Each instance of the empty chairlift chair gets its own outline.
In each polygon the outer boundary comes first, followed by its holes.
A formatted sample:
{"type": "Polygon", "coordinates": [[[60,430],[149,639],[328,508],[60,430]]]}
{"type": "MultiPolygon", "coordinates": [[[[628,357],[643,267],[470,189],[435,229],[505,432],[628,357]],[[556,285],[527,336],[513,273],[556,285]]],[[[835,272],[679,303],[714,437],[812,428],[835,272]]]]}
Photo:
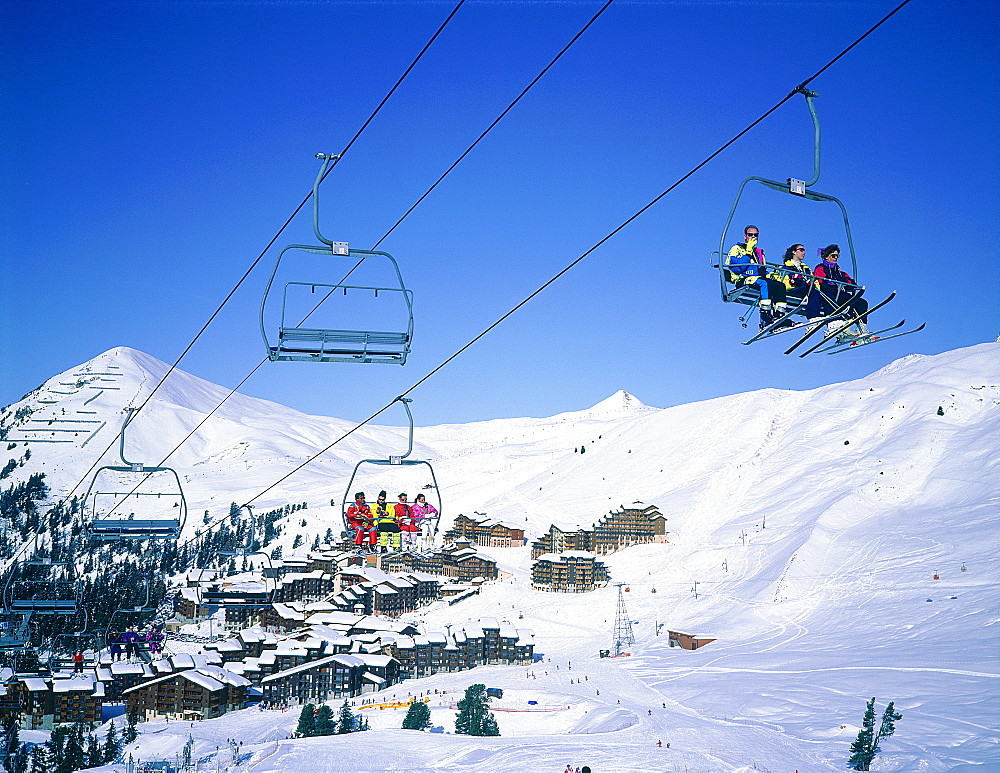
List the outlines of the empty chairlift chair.
{"type": "Polygon", "coordinates": [[[121,465],[103,466],[96,471],[84,499],[86,530],[91,542],[108,542],[123,539],[178,539],[187,517],[187,505],[178,474],[172,468],[148,466],[126,460],[124,450],[126,428],[134,416],[136,409],[126,409],[128,414],[121,432],[120,445],[121,465]],[[124,510],[131,504],[144,512],[144,517],[136,518],[133,514],[125,515],[124,510]],[[142,486],[152,490],[141,491],[142,486]]]}
{"type": "Polygon", "coordinates": [[[30,560],[17,563],[11,571],[4,593],[4,607],[8,612],[44,615],[72,615],[78,613],[80,598],[80,588],[78,580],[69,578],[72,573],[72,566],[53,562],[44,565],[51,567],[49,571],[30,570],[26,567],[43,565],[40,561],[30,560]],[[41,573],[50,575],[46,578],[28,577],[23,575],[41,573]],[[63,572],[67,577],[61,579],[52,575],[63,572]],[[67,567],[58,570],[54,567],[67,567]]]}
{"type": "MultiPolygon", "coordinates": [[[[316,154],[323,162],[313,186],[313,230],[321,245],[290,245],[281,250],[267,284],[260,308],[260,329],[270,361],[285,361],[404,364],[410,349],[413,331],[412,292],[405,287],[398,265],[387,252],[351,249],[347,242],[333,242],[321,234],[318,223],[319,186],[330,164],[338,156],[316,154]],[[336,295],[360,294],[369,294],[386,308],[378,317],[386,319],[393,315],[405,323],[393,330],[355,329],[345,325],[335,328],[307,326],[308,320],[324,301],[337,302],[336,295]],[[279,267],[290,250],[330,257],[318,272],[326,275],[342,273],[332,260],[341,257],[358,259],[358,264],[348,270],[349,261],[342,262],[347,273],[338,281],[286,281],[281,292],[281,311],[276,338],[269,338],[265,313],[277,290],[274,286],[279,267]],[[386,262],[388,282],[380,285],[347,285],[346,280],[362,261],[386,262]],[[303,297],[310,299],[303,304],[303,297]]],[[[354,319],[349,315],[341,315],[346,319],[354,319]]]]}

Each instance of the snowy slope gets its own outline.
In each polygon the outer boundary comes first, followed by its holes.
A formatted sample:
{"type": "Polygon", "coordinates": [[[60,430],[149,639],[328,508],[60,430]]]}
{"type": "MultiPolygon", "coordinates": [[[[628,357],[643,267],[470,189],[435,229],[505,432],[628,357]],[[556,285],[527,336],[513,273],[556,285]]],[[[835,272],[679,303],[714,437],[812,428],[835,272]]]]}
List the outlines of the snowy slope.
{"type": "MultiPolygon", "coordinates": [[[[213,746],[238,733],[260,770],[562,770],[568,762],[596,770],[842,770],[868,697],[894,701],[904,717],[872,769],[913,771],[998,770],[998,511],[1000,495],[1000,344],[987,344],[934,356],[908,356],[863,379],[804,392],[767,390],[662,410],[648,407],[621,391],[593,408],[544,419],[504,419],[467,425],[418,428],[414,456],[433,460],[450,515],[475,510],[524,525],[533,537],[553,522],[565,528],[591,524],[610,509],[637,501],[657,505],[668,518],[670,544],[635,547],[606,558],[614,581],[629,583],[627,602],[638,642],[631,658],[598,660],[596,650],[609,646],[617,599],[615,587],[576,597],[530,590],[528,549],[489,550],[513,578],[458,606],[419,615],[432,628],[486,614],[535,630],[537,650],[553,660],[531,667],[492,668],[410,682],[387,691],[458,690],[477,680],[510,689],[539,690],[567,709],[540,714],[500,713],[501,739],[480,740],[397,731],[403,713],[380,712],[371,724],[386,731],[337,739],[280,740],[294,728],[294,717],[256,712],[198,725],[199,752],[225,767],[213,746]],[[695,652],[670,649],[654,625],[718,638],[695,652]]],[[[344,421],[305,415],[253,398],[234,397],[171,462],[186,478],[193,510],[223,515],[230,501],[251,497],[349,427],[344,421]]],[[[72,485],[110,440],[122,406],[141,399],[166,367],[143,354],[119,348],[51,380],[24,403],[38,408],[33,418],[92,408],[108,425],[86,444],[33,444],[31,464],[11,475],[13,481],[31,469],[45,470],[56,487],[72,485]],[[122,375],[83,409],[94,389],[61,395],[82,371],[113,372],[117,363],[122,375]]],[[[368,426],[273,492],[273,502],[310,501],[308,536],[335,524],[329,498],[340,495],[356,459],[405,449],[404,431],[368,426]]],[[[226,391],[176,371],[177,387],[159,391],[129,437],[129,447],[149,459],[170,449],[226,391]]],[[[177,753],[191,730],[155,724],[135,748],[146,756],[177,753]]],[[[434,722],[452,730],[450,708],[433,708],[434,722]]]]}

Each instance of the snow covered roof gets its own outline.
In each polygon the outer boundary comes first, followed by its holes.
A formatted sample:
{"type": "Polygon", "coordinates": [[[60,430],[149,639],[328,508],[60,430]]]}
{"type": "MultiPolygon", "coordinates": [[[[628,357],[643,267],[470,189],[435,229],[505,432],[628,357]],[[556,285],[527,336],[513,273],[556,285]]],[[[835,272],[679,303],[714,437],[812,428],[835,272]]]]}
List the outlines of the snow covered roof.
{"type": "Polygon", "coordinates": [[[179,596],[183,599],[197,603],[200,601],[199,589],[195,587],[183,587],[180,589],[179,596]]]}
{"type": "Polygon", "coordinates": [[[362,675],[363,680],[371,682],[375,684],[384,684],[386,680],[378,675],[371,673],[367,672],[362,675]]]}
{"type": "Polygon", "coordinates": [[[146,665],[141,663],[116,662],[111,665],[110,669],[113,675],[137,674],[142,675],[146,674],[151,675],[152,671],[148,669],[146,665]]]}
{"type": "Polygon", "coordinates": [[[306,617],[304,611],[298,609],[290,603],[275,602],[272,606],[277,614],[283,619],[297,621],[303,621],[306,617]]]}
{"type": "Polygon", "coordinates": [[[171,663],[175,669],[187,669],[195,667],[194,657],[190,654],[186,653],[179,653],[170,657],[171,663]]]}
{"type": "MultiPolygon", "coordinates": [[[[83,674],[77,674],[72,677],[67,679],[53,679],[52,684],[52,691],[55,693],[78,692],[93,692],[95,684],[94,679],[90,676],[83,674]]],[[[101,686],[103,691],[103,684],[101,686]]]]}
{"type": "Polygon", "coordinates": [[[32,678],[22,678],[21,681],[29,692],[48,691],[48,685],[47,680],[40,678],[32,678]]]}
{"type": "Polygon", "coordinates": [[[309,617],[310,623],[315,619],[317,624],[324,624],[330,626],[341,625],[352,626],[359,621],[363,619],[363,616],[348,612],[338,611],[330,611],[328,612],[318,612],[309,617]]]}
{"type": "Polygon", "coordinates": [[[242,651],[244,647],[243,643],[239,639],[231,638],[222,641],[212,642],[205,645],[208,648],[214,649],[220,652],[235,652],[242,651]]]}
{"type": "Polygon", "coordinates": [[[361,659],[363,663],[367,666],[378,668],[386,668],[390,663],[396,660],[390,656],[381,654],[373,654],[365,653],[355,656],[361,659]]]}
{"type": "Polygon", "coordinates": [[[327,601],[317,601],[313,602],[305,603],[305,611],[310,612],[324,612],[326,611],[333,612],[337,611],[337,607],[327,601]]]}
{"type": "Polygon", "coordinates": [[[179,677],[213,692],[225,689],[226,684],[234,686],[247,686],[251,683],[242,676],[226,669],[210,666],[194,669],[190,669],[162,676],[142,683],[123,691],[123,695],[127,695],[136,691],[179,677]]]}
{"type": "Polygon", "coordinates": [[[326,625],[311,625],[309,629],[309,634],[319,639],[337,644],[342,644],[351,641],[343,632],[333,627],[326,625]]]}
{"type": "Polygon", "coordinates": [[[336,663],[345,665],[337,659],[341,656],[335,655],[294,666],[263,678],[261,681],[261,685],[276,681],[287,676],[336,663]]]}
{"type": "Polygon", "coordinates": [[[218,691],[224,689],[225,685],[221,682],[214,678],[197,670],[188,670],[180,673],[181,677],[212,692],[218,691]]]}
{"type": "Polygon", "coordinates": [[[238,674],[228,669],[217,666],[206,666],[201,668],[197,669],[198,672],[210,676],[220,682],[234,686],[249,686],[251,682],[238,674]]]}

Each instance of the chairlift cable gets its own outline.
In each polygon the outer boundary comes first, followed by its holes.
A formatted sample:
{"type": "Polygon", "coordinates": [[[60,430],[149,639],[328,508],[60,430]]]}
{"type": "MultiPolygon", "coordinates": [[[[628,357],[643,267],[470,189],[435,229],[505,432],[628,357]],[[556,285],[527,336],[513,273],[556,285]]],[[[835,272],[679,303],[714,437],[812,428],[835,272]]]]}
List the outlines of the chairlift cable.
{"type": "Polygon", "coordinates": [[[606,235],[521,301],[409,387],[366,419],[358,424],[244,503],[249,505],[328,451],[362,427],[369,423],[395,403],[399,397],[405,397],[424,383],[555,282],[631,223],[768,117],[799,92],[797,88],[802,88],[825,71],[871,34],[912,0],[905,0],[833,58],[819,70],[755,120],[606,235]]]}
{"type": "MultiPolygon", "coordinates": [[[[381,244],[426,198],[489,133],[541,79],[602,14],[615,0],[608,0],[598,11],[551,60],[538,74],[479,136],[418,199],[373,246],[371,250],[376,250],[381,244]]],[[[242,385],[246,383],[269,358],[265,358],[208,414],[159,462],[159,466],[163,465],[184,443],[200,429],[203,425],[242,385]]],[[[313,308],[298,325],[301,326],[327,300],[333,295],[334,291],[332,288],[313,308]]],[[[363,258],[347,272],[338,284],[342,284],[362,263],[363,258]]],[[[320,180],[322,182],[339,160],[339,157],[333,161],[330,167],[320,180]]],[[[340,155],[341,157],[360,134],[360,130],[340,155]]],[[[307,197],[295,212],[297,213],[310,197],[307,197]]],[[[229,518],[227,517],[212,525],[220,525],[229,518]]],[[[375,414],[363,423],[370,421],[379,414],[375,414]]],[[[452,15],[457,11],[461,3],[453,10],[452,15]]],[[[433,41],[433,37],[428,45],[433,41]]]]}
{"type": "Polygon", "coordinates": [[[372,249],[376,249],[416,208],[476,146],[515,106],[537,83],[604,12],[615,0],[608,0],[605,4],[556,55],[480,135],[428,189],[396,222],[375,244],[372,249]]]}
{"type": "MultiPolygon", "coordinates": [[[[313,193],[310,191],[283,224],[191,341],[136,410],[141,411],[147,404],[213,321],[288,226],[310,199],[313,193]]],[[[466,0],[459,1],[379,104],[326,171],[327,175],[347,152],[375,117],[459,10],[466,0]]],[[[65,495],[61,501],[68,499],[82,484],[98,464],[100,460],[117,443],[119,435],[116,435],[81,478],[65,495]]]]}

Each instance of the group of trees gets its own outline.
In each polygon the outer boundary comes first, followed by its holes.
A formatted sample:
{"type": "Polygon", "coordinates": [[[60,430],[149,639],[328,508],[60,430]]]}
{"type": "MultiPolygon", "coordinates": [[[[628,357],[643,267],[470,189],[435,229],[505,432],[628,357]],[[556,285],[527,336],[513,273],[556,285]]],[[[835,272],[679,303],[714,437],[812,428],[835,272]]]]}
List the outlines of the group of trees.
{"type": "Polygon", "coordinates": [[[875,696],[868,703],[863,719],[862,728],[851,747],[852,754],[847,763],[856,771],[869,771],[871,764],[880,748],[880,741],[894,734],[895,728],[895,721],[901,719],[902,715],[894,710],[894,702],[889,702],[883,713],[879,729],[875,730],[876,713],[875,708],[875,696]]]}
{"type": "Polygon", "coordinates": [[[354,714],[346,699],[340,708],[337,718],[334,719],[332,707],[324,703],[317,708],[315,704],[307,703],[303,708],[300,714],[296,732],[296,737],[313,737],[367,731],[369,727],[367,720],[362,716],[354,714]]]}
{"type": "Polygon", "coordinates": [[[30,748],[25,744],[18,744],[16,727],[7,733],[8,746],[10,753],[6,761],[6,769],[11,773],[67,773],[101,766],[115,761],[119,756],[123,745],[129,742],[129,732],[119,741],[113,721],[102,744],[84,723],[65,724],[55,726],[48,741],[30,748]],[[12,737],[14,749],[9,746],[12,737]]]}

